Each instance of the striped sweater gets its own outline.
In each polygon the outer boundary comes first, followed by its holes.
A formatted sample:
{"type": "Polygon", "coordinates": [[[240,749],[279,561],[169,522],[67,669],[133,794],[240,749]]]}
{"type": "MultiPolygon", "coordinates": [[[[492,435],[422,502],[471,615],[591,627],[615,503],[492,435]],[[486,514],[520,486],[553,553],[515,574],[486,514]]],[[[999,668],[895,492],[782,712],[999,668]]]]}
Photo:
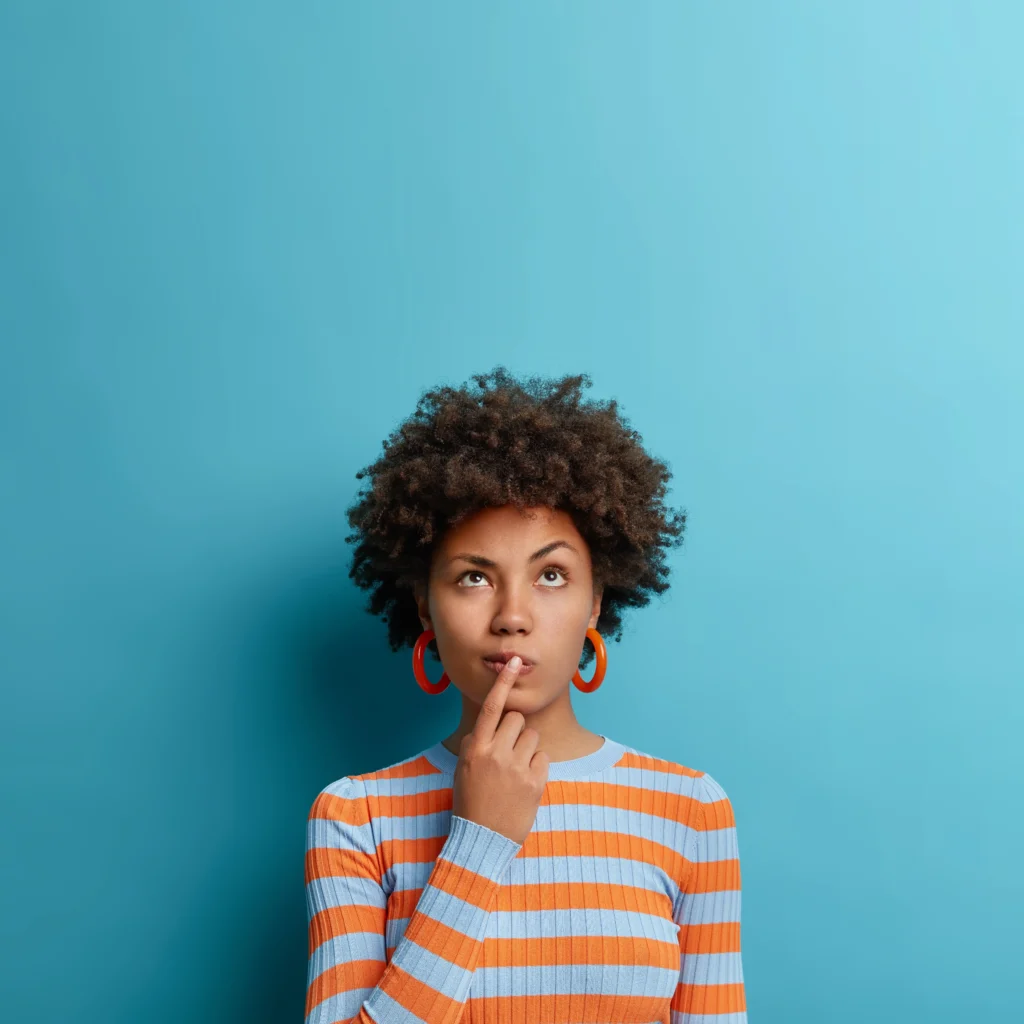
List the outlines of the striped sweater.
{"type": "Polygon", "coordinates": [[[309,943],[305,1024],[603,1024],[747,1024],[740,946],[740,872],[733,810],[724,790],[711,776],[605,738],[601,748],[587,756],[552,763],[533,827],[523,844],[451,812],[456,755],[439,743],[379,771],[343,777],[318,793],[308,817],[305,872],[309,943]]]}

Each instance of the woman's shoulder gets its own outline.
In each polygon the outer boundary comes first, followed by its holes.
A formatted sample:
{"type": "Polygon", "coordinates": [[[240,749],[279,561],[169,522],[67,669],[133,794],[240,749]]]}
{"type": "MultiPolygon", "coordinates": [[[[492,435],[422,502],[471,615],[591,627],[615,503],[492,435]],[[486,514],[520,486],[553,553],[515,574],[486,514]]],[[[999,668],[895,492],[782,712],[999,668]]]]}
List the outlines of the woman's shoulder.
{"type": "MultiPolygon", "coordinates": [[[[322,787],[314,799],[311,815],[352,803],[362,804],[370,813],[375,808],[379,797],[394,797],[422,792],[445,785],[445,773],[429,759],[428,755],[435,747],[430,747],[425,750],[369,771],[357,772],[342,776],[322,787]]],[[[446,784],[452,784],[449,776],[446,784]]]]}
{"type": "Polygon", "coordinates": [[[628,771],[635,779],[634,784],[641,788],[651,787],[681,795],[704,804],[730,801],[723,786],[718,779],[706,770],[693,767],[689,764],[663,756],[655,755],[623,743],[625,753],[616,765],[617,769],[628,771]]]}

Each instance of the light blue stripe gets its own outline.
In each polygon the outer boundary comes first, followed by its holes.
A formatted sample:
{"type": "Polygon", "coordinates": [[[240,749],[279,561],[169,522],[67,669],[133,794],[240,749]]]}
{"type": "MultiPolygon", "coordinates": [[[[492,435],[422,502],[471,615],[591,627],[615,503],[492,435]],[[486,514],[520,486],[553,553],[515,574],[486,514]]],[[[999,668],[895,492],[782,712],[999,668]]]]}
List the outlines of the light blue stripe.
{"type": "Polygon", "coordinates": [[[712,775],[705,773],[701,778],[702,788],[707,792],[702,792],[698,791],[698,797],[703,802],[715,802],[727,799],[727,795],[724,789],[712,775]]]}
{"type": "MultiPolygon", "coordinates": [[[[678,942],[679,924],[660,916],[632,911],[601,908],[574,909],[570,908],[554,908],[534,911],[491,911],[486,934],[487,938],[495,937],[523,939],[535,939],[561,937],[616,936],[646,937],[663,942],[678,942]]],[[[411,918],[400,918],[389,923],[408,922],[411,918]]],[[[396,946],[397,940],[389,943],[396,946]]]]}
{"type": "Polygon", "coordinates": [[[417,913],[424,914],[469,936],[483,935],[491,913],[442,889],[429,886],[424,889],[416,908],[417,913]]]}
{"type": "MultiPolygon", "coordinates": [[[[665,895],[672,900],[677,890],[677,884],[664,870],[647,862],[616,857],[557,855],[538,857],[518,857],[510,863],[507,876],[501,882],[511,887],[542,884],[591,883],[607,883],[630,886],[665,895]]],[[[401,862],[393,866],[394,891],[413,890],[423,887],[433,870],[433,862],[401,862]]]]}
{"type": "Polygon", "coordinates": [[[615,766],[602,773],[599,784],[604,785],[616,785],[653,792],[678,794],[686,796],[693,796],[699,777],[685,774],[648,768],[640,768],[625,766],[615,766]]]}
{"type": "Polygon", "coordinates": [[[451,863],[496,880],[502,875],[522,846],[506,836],[476,822],[453,815],[448,836],[438,855],[451,863]]]}
{"type": "Polygon", "coordinates": [[[532,996],[549,996],[587,993],[590,999],[599,995],[626,996],[663,990],[670,979],[677,983],[679,968],[670,969],[630,963],[615,966],[582,964],[535,965],[527,967],[500,966],[476,969],[473,985],[489,997],[532,996]],[[598,973],[606,980],[614,980],[616,984],[603,984],[599,990],[594,988],[594,976],[598,973]]]}
{"type": "Polygon", "coordinates": [[[374,990],[373,988],[352,989],[352,990],[329,997],[313,1008],[305,1018],[305,1024],[335,1024],[339,1021],[346,1021],[355,1016],[362,1004],[374,990]]]}
{"type": "Polygon", "coordinates": [[[544,833],[571,830],[603,830],[622,834],[624,838],[638,837],[676,846],[687,841],[690,831],[684,822],[635,809],[614,807],[582,802],[577,804],[546,804],[539,807],[532,831],[544,833]]]}
{"type": "Polygon", "coordinates": [[[386,898],[379,884],[374,880],[359,876],[325,875],[310,881],[306,886],[307,907],[317,912],[334,907],[358,905],[380,908],[386,907],[386,898]]]}
{"type": "MultiPolygon", "coordinates": [[[[605,831],[628,838],[642,838],[684,853],[691,848],[695,831],[683,822],[636,810],[606,807],[598,804],[575,804],[571,805],[543,805],[538,808],[531,833],[540,835],[570,831],[605,831]]],[[[378,833],[392,840],[448,836],[451,811],[446,809],[417,815],[379,816],[378,833]]],[[[705,835],[718,837],[718,843],[735,845],[735,825],[718,829],[703,830],[705,835]]],[[[711,859],[727,859],[721,855],[711,859]]]]}
{"type": "MultiPolygon", "coordinates": [[[[614,808],[582,803],[571,805],[544,805],[539,808],[532,832],[541,833],[568,831],[605,831],[622,835],[624,839],[637,838],[648,840],[682,852],[689,848],[696,831],[684,822],[633,809],[614,808]]],[[[721,829],[705,830],[705,834],[725,838],[736,831],[733,825],[721,829]]]]}
{"type": "Polygon", "coordinates": [[[670,1019],[669,1024],[748,1024],[746,1011],[742,1011],[735,1013],[713,1014],[709,1015],[703,1014],[687,1014],[674,1010],[670,1010],[670,1019]]]}
{"type": "Polygon", "coordinates": [[[740,921],[742,894],[738,889],[695,894],[684,894],[681,904],[682,910],[676,917],[681,924],[735,923],[740,921]]]}
{"type": "Polygon", "coordinates": [[[331,966],[350,960],[377,960],[381,962],[382,968],[386,966],[385,949],[385,939],[380,933],[374,932],[355,931],[330,937],[316,947],[310,956],[315,977],[331,966]]]}
{"type": "MultiPolygon", "coordinates": [[[[384,993],[376,993],[370,1002],[369,997],[376,991],[372,988],[361,988],[329,997],[312,1010],[305,1018],[305,1024],[329,1024],[354,1017],[365,1000],[367,1012],[381,1024],[414,1024],[421,1019],[407,1011],[384,993]]],[[[579,978],[577,973],[574,984],[578,987],[568,987],[556,981],[554,985],[546,985],[540,990],[519,988],[514,990],[499,978],[491,977],[481,978],[481,988],[500,997],[521,994],[565,993],[579,990],[579,978]]],[[[670,1024],[747,1024],[746,1012],[707,1015],[703,1014],[684,1014],[671,1009],[670,1024]]],[[[657,978],[651,976],[646,989],[657,988],[657,978]]],[[[479,968],[476,974],[489,975],[491,969],[479,968]]],[[[623,993],[602,993],[607,994],[629,994],[623,993]]]]}
{"type": "Polygon", "coordinates": [[[332,782],[323,788],[318,796],[325,794],[345,800],[364,802],[365,798],[364,783],[360,780],[347,775],[332,782]]]}
{"type": "Polygon", "coordinates": [[[306,853],[316,849],[352,849],[373,856],[376,849],[376,840],[370,824],[355,825],[324,817],[308,818],[306,825],[306,853]]]}
{"type": "Polygon", "coordinates": [[[420,794],[452,789],[453,781],[451,775],[439,774],[425,774],[414,776],[386,779],[368,779],[364,781],[365,793],[378,797],[410,797],[420,794]]]}
{"type": "MultiPolygon", "coordinates": [[[[532,885],[550,885],[574,883],[605,883],[634,887],[656,895],[664,895],[672,904],[680,894],[679,884],[661,868],[643,861],[587,856],[559,856],[550,857],[519,857],[512,860],[501,883],[513,890],[517,887],[532,885]]],[[[390,873],[396,892],[420,889],[425,885],[433,869],[433,862],[396,863],[390,873]]]]}
{"type": "Polygon", "coordinates": [[[395,816],[383,814],[376,818],[379,835],[392,840],[405,840],[431,838],[447,838],[450,832],[450,823],[453,816],[450,808],[436,811],[395,816]]]}
{"type": "Polygon", "coordinates": [[[688,954],[682,958],[680,981],[685,984],[731,984],[743,982],[742,963],[740,954],[733,952],[688,954]]]}
{"type": "MultiPolygon", "coordinates": [[[[598,786],[620,786],[660,793],[678,794],[706,802],[725,798],[725,792],[713,778],[710,784],[702,784],[701,779],[711,779],[710,775],[693,776],[665,771],[627,767],[610,767],[602,772],[599,778],[577,780],[583,784],[598,786]]],[[[361,784],[367,793],[379,795],[411,795],[415,793],[448,789],[452,788],[452,775],[428,773],[423,775],[389,779],[365,779],[361,784]]],[[[573,786],[577,779],[555,780],[549,785],[573,786]]]]}
{"type": "MultiPolygon", "coordinates": [[[[606,831],[620,834],[625,838],[640,837],[682,850],[689,841],[692,831],[685,823],[640,811],[583,803],[568,805],[541,805],[537,810],[531,833],[556,833],[564,831],[606,831]]],[[[447,809],[415,815],[380,816],[378,830],[380,835],[399,840],[420,837],[447,835],[451,811],[447,809]]]]}
{"type": "Polygon", "coordinates": [[[340,846],[348,847],[373,854],[376,848],[375,838],[370,823],[354,825],[327,818],[315,817],[308,819],[306,828],[307,848],[317,847],[336,848],[340,846]]]}
{"type": "Polygon", "coordinates": [[[716,829],[709,829],[698,833],[695,849],[688,850],[686,854],[696,862],[711,862],[720,860],[739,859],[737,833],[735,827],[731,826],[726,828],[716,829]]]}
{"type": "Polygon", "coordinates": [[[467,972],[465,968],[452,963],[448,960],[433,953],[417,944],[416,955],[403,958],[402,969],[420,982],[441,993],[448,998],[457,999],[460,993],[472,982],[475,972],[467,972]]]}

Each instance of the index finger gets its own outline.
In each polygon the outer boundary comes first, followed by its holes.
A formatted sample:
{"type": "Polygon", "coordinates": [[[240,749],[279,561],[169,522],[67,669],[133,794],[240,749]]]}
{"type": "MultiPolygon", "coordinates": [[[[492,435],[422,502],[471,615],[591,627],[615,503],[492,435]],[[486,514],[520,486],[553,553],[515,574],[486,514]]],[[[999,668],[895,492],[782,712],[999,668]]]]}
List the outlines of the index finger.
{"type": "Polygon", "coordinates": [[[513,668],[511,658],[498,675],[482,704],[472,731],[478,738],[493,739],[503,711],[507,696],[513,685],[518,674],[521,663],[513,668]]]}

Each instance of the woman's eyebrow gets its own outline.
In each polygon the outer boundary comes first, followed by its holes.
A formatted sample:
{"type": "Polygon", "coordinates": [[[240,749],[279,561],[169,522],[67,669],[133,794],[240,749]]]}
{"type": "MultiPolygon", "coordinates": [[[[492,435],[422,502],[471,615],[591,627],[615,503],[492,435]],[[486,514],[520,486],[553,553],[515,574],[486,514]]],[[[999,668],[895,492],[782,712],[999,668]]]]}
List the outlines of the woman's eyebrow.
{"type": "MultiPolygon", "coordinates": [[[[547,555],[557,548],[565,547],[579,555],[579,550],[566,540],[556,540],[546,545],[531,555],[529,561],[533,562],[547,555]]],[[[452,556],[448,561],[463,560],[482,567],[493,568],[498,566],[496,562],[483,556],[471,553],[460,553],[452,556]]]]}

